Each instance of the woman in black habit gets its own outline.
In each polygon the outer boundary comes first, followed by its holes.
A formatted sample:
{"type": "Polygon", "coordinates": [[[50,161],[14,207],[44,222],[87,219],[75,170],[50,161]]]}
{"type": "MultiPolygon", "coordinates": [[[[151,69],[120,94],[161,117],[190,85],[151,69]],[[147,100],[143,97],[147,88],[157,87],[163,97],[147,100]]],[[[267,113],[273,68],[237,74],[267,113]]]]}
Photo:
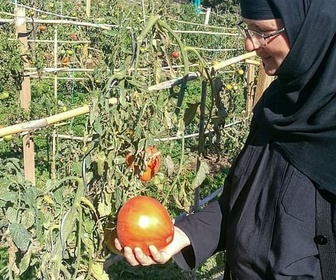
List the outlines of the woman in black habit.
{"type": "MultiPolygon", "coordinates": [[[[161,251],[150,245],[152,256],[145,256],[138,247],[133,251],[127,247],[123,248],[126,260],[132,265],[146,265],[166,263],[172,256],[182,268],[189,270],[199,266],[208,258],[219,251],[226,251],[227,259],[225,275],[226,279],[252,280],[257,279],[318,279],[331,280],[336,279],[336,202],[336,0],[240,0],[242,21],[238,26],[246,37],[245,45],[246,51],[255,51],[261,59],[267,74],[277,77],[265,92],[255,108],[249,135],[244,147],[232,167],[226,179],[223,192],[219,199],[211,203],[199,212],[190,215],[175,223],[175,236],[173,242],[161,251]]],[[[116,246],[121,249],[117,239],[116,246]]]]}

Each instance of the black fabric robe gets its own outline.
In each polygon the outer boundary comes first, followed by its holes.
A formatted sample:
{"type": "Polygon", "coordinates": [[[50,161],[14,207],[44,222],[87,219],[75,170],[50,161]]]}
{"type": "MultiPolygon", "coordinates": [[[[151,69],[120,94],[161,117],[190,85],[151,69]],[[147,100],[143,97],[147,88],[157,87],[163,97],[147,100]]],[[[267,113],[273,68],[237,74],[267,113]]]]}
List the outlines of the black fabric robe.
{"type": "MultiPolygon", "coordinates": [[[[283,155],[280,147],[258,128],[254,127],[244,148],[226,179],[223,193],[217,201],[211,203],[201,211],[190,215],[175,224],[184,231],[190,239],[192,244],[174,257],[176,262],[184,269],[188,270],[199,266],[208,258],[217,252],[226,250],[228,265],[232,274],[232,279],[240,279],[245,280],[256,279],[321,279],[321,273],[317,246],[314,240],[316,233],[315,221],[316,217],[316,197],[318,193],[317,189],[309,178],[296,169],[283,155]]],[[[336,217],[336,206],[334,198],[334,218],[336,217]]],[[[336,224],[334,224],[334,232],[336,235],[336,224]]]]}
{"type": "Polygon", "coordinates": [[[192,245],[174,257],[180,266],[186,269],[198,266],[217,251],[227,250],[227,262],[234,278],[242,280],[259,279],[321,279],[321,265],[317,243],[321,241],[316,236],[316,199],[323,191],[330,202],[331,214],[327,217],[319,217],[333,228],[333,240],[326,240],[325,245],[335,249],[336,229],[335,199],[336,191],[336,0],[240,0],[244,17],[261,20],[260,12],[267,12],[266,18],[274,15],[282,20],[290,45],[290,51],[276,72],[277,78],[264,93],[254,112],[254,120],[249,137],[243,150],[230,172],[226,180],[223,193],[219,200],[212,203],[200,212],[189,216],[176,223],[189,237],[192,245]]]}

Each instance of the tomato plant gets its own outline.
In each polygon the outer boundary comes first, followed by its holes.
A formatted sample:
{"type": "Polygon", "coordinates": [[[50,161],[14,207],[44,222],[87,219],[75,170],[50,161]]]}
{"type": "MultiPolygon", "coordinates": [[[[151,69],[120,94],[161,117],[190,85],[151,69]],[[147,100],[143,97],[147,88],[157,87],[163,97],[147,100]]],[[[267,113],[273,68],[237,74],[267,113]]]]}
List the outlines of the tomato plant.
{"type": "Polygon", "coordinates": [[[161,162],[161,158],[159,153],[156,147],[154,146],[147,146],[145,154],[143,149],[142,153],[141,151],[141,156],[143,156],[145,161],[145,170],[141,170],[138,163],[134,163],[134,156],[131,152],[126,155],[126,161],[127,165],[132,167],[133,168],[135,173],[138,174],[140,179],[147,182],[148,181],[152,179],[152,178],[159,170],[161,162]]]}
{"type": "Polygon", "coordinates": [[[137,247],[141,248],[146,255],[150,255],[149,246],[152,245],[156,246],[159,250],[165,247],[172,242],[174,234],[174,226],[168,212],[164,206],[155,199],[147,196],[138,196],[130,199],[121,207],[117,217],[117,235],[122,247],[128,246],[133,249],[137,247]]]}

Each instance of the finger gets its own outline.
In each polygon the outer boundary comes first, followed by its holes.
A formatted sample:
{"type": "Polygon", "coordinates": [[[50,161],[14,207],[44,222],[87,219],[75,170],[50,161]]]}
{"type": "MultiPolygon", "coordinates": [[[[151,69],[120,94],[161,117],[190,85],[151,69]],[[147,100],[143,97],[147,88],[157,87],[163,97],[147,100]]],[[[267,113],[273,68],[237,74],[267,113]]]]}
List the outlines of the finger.
{"type": "Polygon", "coordinates": [[[132,266],[136,266],[140,265],[140,263],[136,258],[134,254],[132,249],[129,247],[124,247],[124,256],[127,262],[132,266]]]}
{"type": "Polygon", "coordinates": [[[148,266],[154,264],[155,264],[155,262],[151,257],[144,254],[141,248],[136,247],[134,250],[134,253],[137,261],[143,266],[148,266]]]}
{"type": "Polygon", "coordinates": [[[149,249],[151,253],[152,257],[155,262],[159,264],[163,264],[167,262],[171,257],[167,252],[163,250],[161,251],[158,250],[155,246],[151,245],[150,247],[149,245],[149,249]]]}
{"type": "Polygon", "coordinates": [[[116,237],[114,240],[114,244],[117,250],[122,251],[123,248],[122,247],[118,239],[116,237]]]}

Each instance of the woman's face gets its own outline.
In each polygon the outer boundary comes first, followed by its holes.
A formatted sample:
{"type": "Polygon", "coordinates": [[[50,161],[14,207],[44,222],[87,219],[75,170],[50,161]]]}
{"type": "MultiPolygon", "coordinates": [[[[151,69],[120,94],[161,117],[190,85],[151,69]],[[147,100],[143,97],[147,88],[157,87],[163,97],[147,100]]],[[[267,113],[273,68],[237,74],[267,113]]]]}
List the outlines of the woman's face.
{"type": "MultiPolygon", "coordinates": [[[[284,60],[290,49],[289,42],[285,29],[284,31],[264,40],[265,39],[260,38],[257,43],[255,38],[253,39],[247,35],[245,42],[245,48],[248,52],[252,51],[256,51],[257,55],[261,58],[264,65],[265,70],[266,74],[270,75],[274,75],[276,71],[284,60]]],[[[242,20],[246,23],[248,29],[267,35],[279,30],[283,28],[283,25],[281,19],[259,20],[255,20],[247,19],[243,18],[242,20]]]]}

